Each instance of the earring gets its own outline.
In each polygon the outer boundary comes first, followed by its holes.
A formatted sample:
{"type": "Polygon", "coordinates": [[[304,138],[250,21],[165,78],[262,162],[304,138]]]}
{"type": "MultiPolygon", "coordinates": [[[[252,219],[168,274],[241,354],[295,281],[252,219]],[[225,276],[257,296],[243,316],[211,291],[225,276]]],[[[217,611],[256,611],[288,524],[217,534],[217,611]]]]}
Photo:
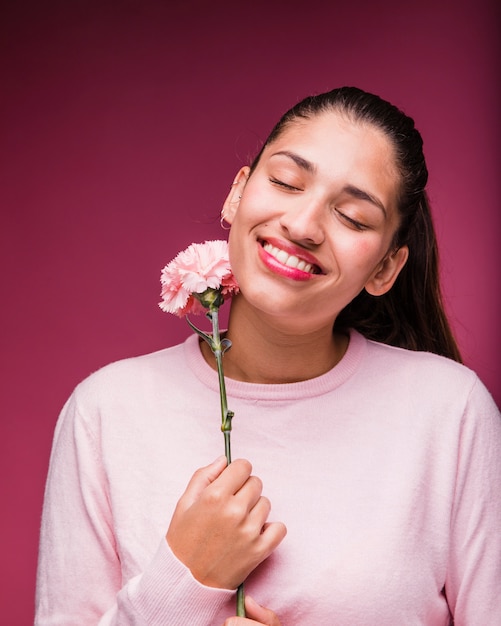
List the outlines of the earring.
{"type": "Polygon", "coordinates": [[[220,220],[220,225],[223,230],[230,230],[230,226],[232,226],[228,223],[225,223],[226,218],[225,217],[224,210],[221,211],[220,220]]]}

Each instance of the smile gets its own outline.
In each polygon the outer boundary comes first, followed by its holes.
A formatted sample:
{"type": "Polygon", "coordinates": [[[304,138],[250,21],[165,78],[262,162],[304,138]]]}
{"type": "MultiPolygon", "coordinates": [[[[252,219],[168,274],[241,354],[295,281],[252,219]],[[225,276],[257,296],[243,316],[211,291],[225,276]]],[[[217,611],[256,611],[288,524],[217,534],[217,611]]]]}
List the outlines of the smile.
{"type": "Polygon", "coordinates": [[[273,245],[265,241],[261,243],[264,250],[281,264],[292,269],[294,269],[310,274],[317,274],[321,273],[320,268],[312,263],[310,263],[273,245]]]}

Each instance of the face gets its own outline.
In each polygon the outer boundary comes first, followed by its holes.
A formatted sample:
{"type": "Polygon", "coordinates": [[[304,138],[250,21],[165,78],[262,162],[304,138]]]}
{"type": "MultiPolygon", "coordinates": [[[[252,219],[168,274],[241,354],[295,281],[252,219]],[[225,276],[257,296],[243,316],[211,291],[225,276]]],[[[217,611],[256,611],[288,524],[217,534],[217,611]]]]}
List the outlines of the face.
{"type": "Polygon", "coordinates": [[[241,288],[242,297],[249,307],[272,319],[288,322],[306,331],[332,326],[337,314],[364,288],[374,295],[381,295],[390,289],[407,257],[407,249],[392,250],[392,241],[399,223],[396,204],[399,180],[394,161],[392,145],[381,131],[371,126],[354,123],[338,113],[329,112],[310,119],[294,122],[270,145],[266,147],[257,166],[250,176],[248,167],[238,173],[224,207],[225,217],[231,224],[229,243],[232,268],[241,288]]]}

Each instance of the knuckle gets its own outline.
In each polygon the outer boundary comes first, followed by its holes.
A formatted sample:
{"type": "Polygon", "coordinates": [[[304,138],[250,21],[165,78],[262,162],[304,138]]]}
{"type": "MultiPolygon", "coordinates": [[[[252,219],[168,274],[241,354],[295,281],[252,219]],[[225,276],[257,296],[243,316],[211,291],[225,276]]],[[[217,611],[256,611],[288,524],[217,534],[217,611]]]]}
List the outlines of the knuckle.
{"type": "Polygon", "coordinates": [[[206,468],[200,467],[194,471],[192,478],[192,482],[195,479],[200,479],[200,478],[205,476],[206,470],[206,468]]]}
{"type": "Polygon", "coordinates": [[[260,501],[260,503],[264,510],[267,511],[267,515],[271,510],[271,502],[269,498],[265,496],[261,496],[260,501]]]}
{"type": "Polygon", "coordinates": [[[192,482],[197,479],[201,476],[203,470],[200,468],[199,468],[195,470],[192,476],[191,481],[192,482]]]}
{"type": "Polygon", "coordinates": [[[220,507],[224,499],[224,491],[219,485],[213,484],[205,490],[201,496],[207,505],[211,506],[220,507]]]}
{"type": "Polygon", "coordinates": [[[235,469],[239,468],[249,474],[250,474],[252,470],[252,466],[250,462],[246,459],[237,459],[231,463],[229,467],[233,465],[235,469]]]}
{"type": "Polygon", "coordinates": [[[245,512],[239,504],[235,501],[231,501],[226,507],[224,512],[226,519],[236,524],[240,523],[244,516],[245,516],[245,512]]]}
{"type": "Polygon", "coordinates": [[[262,480],[258,477],[254,475],[251,475],[248,480],[251,481],[254,485],[256,489],[259,493],[261,493],[263,488],[263,484],[262,480]]]}

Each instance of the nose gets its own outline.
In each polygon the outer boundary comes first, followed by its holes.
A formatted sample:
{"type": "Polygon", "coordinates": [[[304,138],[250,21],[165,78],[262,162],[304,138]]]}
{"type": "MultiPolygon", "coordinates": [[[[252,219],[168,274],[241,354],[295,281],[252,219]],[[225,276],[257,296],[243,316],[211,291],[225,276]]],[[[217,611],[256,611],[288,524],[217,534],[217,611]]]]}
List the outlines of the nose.
{"type": "Polygon", "coordinates": [[[307,247],[315,247],[322,243],[325,237],[323,218],[325,214],[325,205],[319,200],[310,199],[307,203],[303,197],[299,199],[294,207],[289,205],[280,218],[279,222],[287,237],[292,241],[307,247]]]}

